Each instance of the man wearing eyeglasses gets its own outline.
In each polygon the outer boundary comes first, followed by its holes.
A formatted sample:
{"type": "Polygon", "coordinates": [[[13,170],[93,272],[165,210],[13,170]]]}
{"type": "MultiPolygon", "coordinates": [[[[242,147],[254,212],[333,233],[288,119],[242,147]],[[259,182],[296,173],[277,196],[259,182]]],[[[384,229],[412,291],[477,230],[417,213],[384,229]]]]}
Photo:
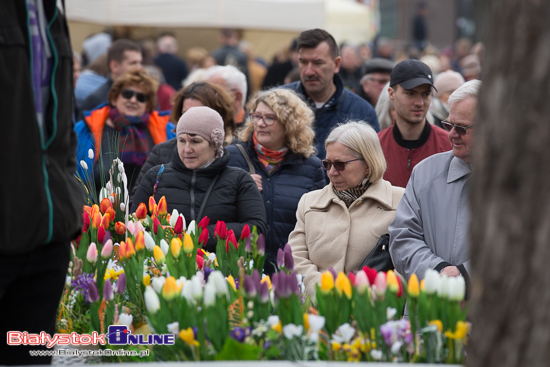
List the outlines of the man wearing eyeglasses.
{"type": "Polygon", "coordinates": [[[470,264],[468,232],[470,219],[469,204],[469,180],[471,172],[471,153],[474,142],[477,96],[481,81],[473,80],[459,87],[449,98],[450,115],[447,120],[442,122],[452,146],[451,151],[434,155],[424,160],[414,169],[402,199],[398,206],[395,218],[389,227],[390,239],[390,253],[397,271],[408,279],[414,272],[422,280],[427,269],[433,269],[449,276],[463,275],[468,285],[470,264]]]}
{"type": "Polygon", "coordinates": [[[388,91],[395,110],[396,118],[393,126],[378,133],[387,164],[387,169],[384,175],[384,179],[390,182],[393,186],[406,187],[413,169],[422,160],[434,154],[447,151],[451,148],[446,132],[442,129],[428,123],[426,117],[429,111],[432,96],[433,78],[430,68],[424,63],[418,60],[409,59],[398,63],[391,72],[390,85],[388,91]]]}
{"type": "Polygon", "coordinates": [[[358,94],[359,95],[374,106],[376,105],[383,88],[390,80],[390,76],[394,66],[394,63],[390,60],[383,58],[373,58],[365,63],[364,70],[364,75],[360,80],[361,88],[358,94]]]}

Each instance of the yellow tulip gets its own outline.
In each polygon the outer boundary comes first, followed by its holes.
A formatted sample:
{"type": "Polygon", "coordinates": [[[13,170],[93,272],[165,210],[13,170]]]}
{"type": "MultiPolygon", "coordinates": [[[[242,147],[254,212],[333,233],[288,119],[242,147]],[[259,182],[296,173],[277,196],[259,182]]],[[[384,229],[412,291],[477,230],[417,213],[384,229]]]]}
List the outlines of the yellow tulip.
{"type": "Polygon", "coordinates": [[[429,325],[436,325],[440,333],[441,331],[442,333],[443,327],[441,320],[437,319],[438,320],[433,320],[429,322],[429,325]]]}
{"type": "Polygon", "coordinates": [[[399,286],[397,278],[395,274],[392,270],[388,270],[386,276],[386,282],[387,286],[393,293],[397,293],[399,290],[399,286]]]}
{"type": "Polygon", "coordinates": [[[309,330],[309,315],[308,313],[304,313],[303,315],[303,319],[304,327],[306,331],[309,330]]]}
{"type": "Polygon", "coordinates": [[[155,245],[154,250],[153,252],[155,261],[160,265],[164,263],[165,261],[165,256],[160,247],[161,246],[155,245]]]}
{"type": "Polygon", "coordinates": [[[335,341],[332,341],[331,344],[332,350],[335,352],[339,351],[341,348],[342,347],[341,344],[335,341]]]}
{"type": "Polygon", "coordinates": [[[170,301],[177,297],[180,294],[182,286],[178,286],[174,277],[171,276],[167,278],[161,292],[162,295],[165,300],[170,301]]]}
{"type": "Polygon", "coordinates": [[[174,258],[178,258],[180,254],[182,246],[181,240],[179,238],[175,237],[171,240],[170,247],[171,252],[174,257],[174,258]]]}
{"type": "Polygon", "coordinates": [[[409,279],[408,286],[408,295],[413,298],[417,298],[419,295],[419,284],[418,277],[413,273],[409,279]]]}
{"type": "Polygon", "coordinates": [[[232,286],[235,291],[236,289],[236,284],[234,279],[232,275],[229,275],[227,278],[227,282],[232,286]]]}
{"type": "Polygon", "coordinates": [[[422,279],[420,283],[420,289],[423,293],[425,289],[425,279],[422,279]]]}
{"type": "Polygon", "coordinates": [[[198,341],[196,341],[194,337],[194,333],[192,328],[188,328],[180,331],[179,335],[181,340],[185,342],[185,343],[190,346],[194,346],[193,345],[198,347],[199,345],[198,341]]]}
{"type": "Polygon", "coordinates": [[[456,325],[456,329],[454,333],[453,334],[450,330],[445,332],[445,335],[450,339],[456,339],[460,340],[465,338],[470,328],[470,327],[469,323],[461,321],[458,321],[456,325]]]}
{"type": "Polygon", "coordinates": [[[186,254],[189,254],[193,252],[194,246],[193,241],[189,233],[185,233],[183,241],[183,249],[186,254]]]}
{"type": "Polygon", "coordinates": [[[334,287],[334,279],[332,273],[329,271],[327,271],[321,274],[321,283],[320,288],[323,293],[327,293],[333,289],[334,287]]]}
{"type": "Polygon", "coordinates": [[[351,299],[352,294],[351,283],[347,277],[343,272],[340,272],[337,277],[334,285],[340,295],[344,293],[348,299],[351,299]]]}
{"type": "Polygon", "coordinates": [[[145,274],[143,278],[143,282],[144,286],[146,286],[150,285],[151,281],[151,278],[149,274],[145,274]]]}
{"type": "Polygon", "coordinates": [[[270,276],[265,276],[265,277],[261,279],[261,283],[267,282],[268,286],[270,290],[272,288],[272,284],[270,278],[270,276]]]}
{"type": "Polygon", "coordinates": [[[272,326],[272,329],[276,331],[280,334],[282,334],[282,323],[279,321],[277,324],[272,326]]]}

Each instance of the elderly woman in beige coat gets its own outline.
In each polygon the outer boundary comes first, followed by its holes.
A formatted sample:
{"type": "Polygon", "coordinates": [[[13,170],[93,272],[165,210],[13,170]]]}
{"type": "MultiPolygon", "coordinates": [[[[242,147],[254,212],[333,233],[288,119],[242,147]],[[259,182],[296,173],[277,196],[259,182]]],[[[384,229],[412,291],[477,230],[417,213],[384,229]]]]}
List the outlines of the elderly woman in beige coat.
{"type": "Polygon", "coordinates": [[[320,282],[321,273],[332,267],[336,272],[346,272],[357,271],[369,253],[376,245],[381,237],[388,232],[388,226],[394,218],[397,206],[404,192],[404,188],[394,187],[382,178],[386,168],[386,162],[375,130],[364,122],[350,122],[338,126],[332,131],[325,142],[326,158],[322,163],[330,180],[330,184],[323,188],[303,195],[298,206],[296,227],[289,237],[289,243],[292,249],[296,271],[305,276],[306,294],[314,295],[316,284],[320,282]]]}

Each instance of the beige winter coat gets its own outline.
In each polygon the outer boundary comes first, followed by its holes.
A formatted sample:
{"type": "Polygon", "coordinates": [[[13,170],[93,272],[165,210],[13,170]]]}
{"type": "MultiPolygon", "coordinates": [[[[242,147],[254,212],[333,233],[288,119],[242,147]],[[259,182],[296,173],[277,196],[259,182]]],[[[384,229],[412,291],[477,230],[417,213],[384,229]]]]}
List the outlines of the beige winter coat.
{"type": "Polygon", "coordinates": [[[315,286],[320,280],[321,273],[326,271],[331,267],[337,272],[344,272],[357,271],[369,253],[374,247],[382,235],[388,233],[388,226],[394,218],[397,206],[404,192],[404,188],[394,187],[387,181],[382,179],[370,186],[364,194],[351,205],[349,210],[343,201],[336,196],[331,184],[320,190],[314,191],[303,195],[298,206],[296,227],[289,237],[289,243],[292,249],[296,273],[305,275],[306,294],[314,296],[315,286]]]}

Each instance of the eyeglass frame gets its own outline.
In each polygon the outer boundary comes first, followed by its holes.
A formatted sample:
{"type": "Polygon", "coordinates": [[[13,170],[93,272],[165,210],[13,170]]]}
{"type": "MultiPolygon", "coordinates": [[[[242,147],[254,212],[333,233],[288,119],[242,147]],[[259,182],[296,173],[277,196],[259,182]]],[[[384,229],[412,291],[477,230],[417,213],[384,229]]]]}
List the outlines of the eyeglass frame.
{"type": "Polygon", "coordinates": [[[324,159],[325,160],[321,160],[321,166],[328,172],[334,165],[334,169],[335,167],[336,171],[341,172],[345,170],[347,164],[354,161],[363,160],[362,158],[358,158],[352,160],[341,162],[332,162],[328,160],[324,159]],[[343,168],[342,169],[338,169],[336,166],[336,164],[341,165],[339,164],[343,164],[343,168]],[[325,166],[325,164],[329,164],[330,165],[328,168],[328,170],[325,166]]]}
{"type": "Polygon", "coordinates": [[[135,96],[137,101],[141,103],[146,103],[150,96],[144,93],[134,91],[130,89],[123,89],[120,93],[121,96],[125,99],[130,100],[135,96]],[[125,92],[126,94],[131,93],[128,97],[124,96],[125,92]]]}
{"type": "Polygon", "coordinates": [[[250,118],[252,123],[255,124],[259,123],[260,120],[264,120],[263,121],[266,126],[270,126],[274,124],[278,119],[276,115],[272,114],[261,115],[256,113],[253,113],[249,114],[249,116],[250,118]],[[267,122],[265,118],[268,117],[273,118],[273,121],[270,123],[267,122]],[[255,121],[253,120],[257,118],[257,120],[255,121]]]}
{"type": "Polygon", "coordinates": [[[451,132],[453,128],[454,128],[457,133],[461,136],[463,136],[467,134],[467,130],[472,128],[476,126],[478,124],[471,125],[466,127],[458,125],[453,124],[446,120],[442,120],[441,123],[443,127],[447,132],[451,132]],[[448,129],[445,126],[451,127],[448,129]]]}

